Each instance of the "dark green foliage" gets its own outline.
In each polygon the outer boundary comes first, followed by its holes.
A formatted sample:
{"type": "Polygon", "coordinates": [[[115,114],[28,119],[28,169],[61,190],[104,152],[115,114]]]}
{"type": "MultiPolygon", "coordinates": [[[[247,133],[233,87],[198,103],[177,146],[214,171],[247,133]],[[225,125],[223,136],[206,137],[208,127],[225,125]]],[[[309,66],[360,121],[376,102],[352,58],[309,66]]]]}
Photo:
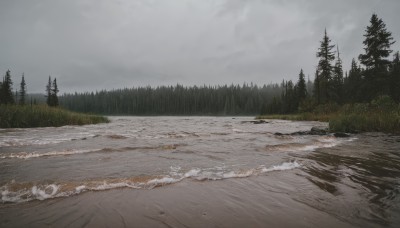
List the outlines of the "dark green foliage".
{"type": "Polygon", "coordinates": [[[318,74],[318,93],[315,93],[319,95],[317,99],[318,103],[325,103],[329,101],[332,97],[333,90],[332,85],[332,70],[333,68],[331,63],[335,58],[334,52],[332,50],[336,45],[330,45],[331,41],[327,34],[326,29],[323,39],[320,43],[320,46],[316,55],[319,59],[318,68],[317,66],[318,74]]]}
{"type": "Polygon", "coordinates": [[[400,56],[399,52],[396,52],[394,56],[394,58],[393,62],[391,66],[390,73],[390,94],[393,99],[397,102],[400,102],[400,56]]]}
{"type": "Polygon", "coordinates": [[[22,106],[16,105],[0,105],[0,128],[20,128],[43,127],[57,127],[67,125],[79,125],[90,124],[105,123],[110,121],[107,118],[100,116],[81,114],[68,111],[59,108],[49,107],[45,105],[32,105],[34,106],[26,105],[22,106]]]}
{"type": "Polygon", "coordinates": [[[361,75],[362,71],[360,67],[359,68],[356,61],[353,57],[351,65],[351,68],[348,75],[344,80],[344,94],[345,98],[344,101],[352,103],[356,102],[360,102],[362,100],[361,93],[361,88],[363,81],[361,75]]]}
{"type": "Polygon", "coordinates": [[[303,83],[300,76],[297,86],[293,87],[290,81],[282,84],[282,93],[281,97],[274,97],[273,101],[263,110],[262,114],[284,114],[300,112],[305,113],[311,113],[312,119],[319,115],[329,116],[329,113],[336,113],[338,108],[338,104],[354,103],[359,102],[369,102],[375,97],[389,94],[394,101],[400,102],[400,58],[399,53],[396,53],[392,62],[385,59],[391,53],[390,45],[394,43],[390,32],[386,31],[385,24],[374,14],[371,20],[371,25],[367,27],[364,44],[366,45],[366,55],[360,55],[360,59],[367,69],[362,69],[357,63],[355,59],[352,60],[351,68],[345,77],[339,50],[337,50],[337,59],[335,64],[332,68],[331,62],[336,58],[333,52],[334,45],[329,44],[331,41],[328,36],[326,30],[317,53],[319,61],[315,74],[314,84],[308,83],[307,88],[313,88],[312,92],[314,96],[303,99],[303,83]]]}
{"type": "Polygon", "coordinates": [[[52,107],[56,107],[59,105],[58,92],[59,92],[57,84],[56,77],[53,81],[53,83],[51,80],[51,76],[49,76],[48,82],[46,86],[46,101],[47,105],[52,107]]]}
{"type": "Polygon", "coordinates": [[[11,74],[10,70],[7,70],[6,74],[3,78],[3,82],[1,84],[0,92],[1,102],[0,104],[13,104],[15,103],[13,94],[12,89],[12,85],[13,83],[11,79],[11,74]]]}
{"type": "Polygon", "coordinates": [[[315,75],[313,90],[313,95],[318,105],[319,104],[321,103],[320,86],[320,78],[319,73],[317,68],[315,75]]]}
{"type": "Polygon", "coordinates": [[[385,23],[375,14],[373,14],[370,20],[370,26],[367,26],[366,31],[365,29],[366,34],[364,35],[365,39],[363,42],[364,46],[365,54],[360,54],[359,59],[362,64],[366,66],[367,70],[374,69],[383,70],[388,68],[390,61],[386,59],[391,54],[390,45],[394,44],[391,32],[387,32],[385,23]]]}
{"type": "Polygon", "coordinates": [[[301,70],[299,75],[299,79],[297,85],[297,92],[298,98],[300,102],[304,100],[307,96],[307,91],[305,79],[305,76],[302,69],[301,70]]]}
{"type": "Polygon", "coordinates": [[[342,103],[344,98],[343,95],[344,95],[343,86],[344,82],[343,71],[342,62],[340,56],[339,47],[337,50],[337,60],[333,71],[332,86],[331,101],[338,103],[342,103]]]}
{"type": "Polygon", "coordinates": [[[59,105],[58,94],[59,90],[58,89],[56,78],[53,81],[53,82],[51,90],[51,105],[49,106],[57,106],[59,105]]]}
{"type": "Polygon", "coordinates": [[[365,103],[361,104],[347,104],[342,107],[338,115],[333,118],[329,121],[329,126],[331,131],[340,132],[356,132],[379,131],[389,133],[393,133],[400,134],[400,106],[393,101],[389,96],[381,96],[373,100],[368,104],[365,103]]]}
{"type": "Polygon", "coordinates": [[[387,94],[390,88],[389,81],[389,67],[391,63],[387,58],[393,50],[389,49],[394,42],[390,32],[387,31],[385,23],[375,14],[373,14],[370,21],[370,25],[366,29],[365,40],[363,41],[365,54],[360,54],[359,57],[360,62],[366,67],[365,71],[363,73],[364,80],[362,88],[364,101],[369,101],[379,95],[387,94]]]}
{"type": "Polygon", "coordinates": [[[25,105],[26,101],[26,85],[24,77],[24,73],[22,76],[21,84],[20,82],[19,100],[19,104],[21,105],[25,105]]]}
{"type": "Polygon", "coordinates": [[[66,94],[60,97],[60,105],[70,110],[82,112],[98,113],[112,115],[255,115],[260,113],[273,98],[279,96],[282,88],[276,84],[265,85],[261,87],[245,84],[243,85],[217,86],[185,87],[181,85],[171,86],[163,86],[154,88],[148,87],[129,88],[109,91],[101,91],[93,93],[84,93],[66,94]]]}
{"type": "Polygon", "coordinates": [[[52,106],[51,103],[52,105],[51,98],[52,98],[51,93],[51,76],[49,76],[48,82],[46,86],[46,102],[48,106],[52,106]]]}
{"type": "Polygon", "coordinates": [[[298,111],[300,104],[305,106],[310,103],[307,98],[307,92],[303,70],[301,70],[299,76],[299,80],[295,86],[292,81],[283,81],[280,86],[281,90],[281,97],[274,96],[271,102],[267,105],[265,109],[262,110],[261,114],[277,114],[294,113],[298,111]]]}

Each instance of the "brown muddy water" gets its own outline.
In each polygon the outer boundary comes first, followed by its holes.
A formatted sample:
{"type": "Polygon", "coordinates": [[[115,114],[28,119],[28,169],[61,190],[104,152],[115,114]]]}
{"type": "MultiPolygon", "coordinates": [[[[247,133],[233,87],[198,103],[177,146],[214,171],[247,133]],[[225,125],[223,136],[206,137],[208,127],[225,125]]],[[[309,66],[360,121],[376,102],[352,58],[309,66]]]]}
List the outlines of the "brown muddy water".
{"type": "Polygon", "coordinates": [[[0,227],[400,227],[400,137],[377,133],[358,134],[345,138],[336,138],[331,135],[284,135],[293,132],[310,130],[313,126],[326,127],[326,123],[271,120],[264,124],[253,124],[250,117],[112,117],[109,124],[52,128],[18,129],[0,129],[0,227]]]}

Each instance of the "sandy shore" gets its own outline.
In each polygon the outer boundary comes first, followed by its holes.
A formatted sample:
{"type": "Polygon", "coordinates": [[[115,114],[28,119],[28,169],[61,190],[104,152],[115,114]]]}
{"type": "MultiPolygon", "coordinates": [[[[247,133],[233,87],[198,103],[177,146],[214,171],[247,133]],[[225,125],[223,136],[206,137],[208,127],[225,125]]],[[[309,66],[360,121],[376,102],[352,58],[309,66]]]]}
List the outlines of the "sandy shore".
{"type": "Polygon", "coordinates": [[[194,181],[188,180],[172,185],[157,188],[150,190],[120,189],[98,192],[89,192],[76,196],[12,205],[0,205],[0,227],[228,227],[348,227],[352,226],[329,214],[296,199],[295,192],[309,183],[293,183],[285,182],[282,172],[266,176],[247,178],[230,179],[221,181],[194,181]]]}

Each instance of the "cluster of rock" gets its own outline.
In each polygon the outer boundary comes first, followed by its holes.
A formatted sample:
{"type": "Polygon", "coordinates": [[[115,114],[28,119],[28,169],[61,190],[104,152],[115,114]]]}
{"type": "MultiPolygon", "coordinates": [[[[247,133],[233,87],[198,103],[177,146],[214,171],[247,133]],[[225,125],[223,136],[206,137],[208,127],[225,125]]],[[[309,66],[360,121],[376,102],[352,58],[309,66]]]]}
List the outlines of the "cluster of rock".
{"type": "MultiPolygon", "coordinates": [[[[279,133],[275,133],[275,135],[280,136],[289,135],[293,136],[304,135],[317,135],[321,136],[323,135],[327,135],[331,134],[327,128],[324,128],[312,127],[310,131],[300,131],[287,134],[279,133]]],[[[342,137],[350,137],[350,134],[339,132],[337,132],[332,134],[336,137],[344,138],[342,137]]]]}

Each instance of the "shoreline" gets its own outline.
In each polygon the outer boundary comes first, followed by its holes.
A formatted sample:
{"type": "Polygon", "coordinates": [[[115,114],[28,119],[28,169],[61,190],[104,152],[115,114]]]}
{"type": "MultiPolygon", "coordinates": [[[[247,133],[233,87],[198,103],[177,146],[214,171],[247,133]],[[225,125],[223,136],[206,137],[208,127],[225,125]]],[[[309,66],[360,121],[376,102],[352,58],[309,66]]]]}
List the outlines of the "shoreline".
{"type": "Polygon", "coordinates": [[[109,119],[103,116],[86,114],[74,112],[57,107],[50,107],[46,105],[0,105],[0,128],[27,128],[50,127],[57,127],[75,125],[85,125],[90,124],[109,123],[109,119]]]}
{"type": "Polygon", "coordinates": [[[294,121],[317,121],[329,123],[328,128],[329,132],[334,133],[350,133],[354,134],[372,132],[379,132],[389,134],[400,135],[400,114],[395,111],[367,112],[361,113],[341,111],[342,112],[323,114],[306,113],[292,114],[266,115],[255,116],[256,120],[276,119],[294,121]]]}

